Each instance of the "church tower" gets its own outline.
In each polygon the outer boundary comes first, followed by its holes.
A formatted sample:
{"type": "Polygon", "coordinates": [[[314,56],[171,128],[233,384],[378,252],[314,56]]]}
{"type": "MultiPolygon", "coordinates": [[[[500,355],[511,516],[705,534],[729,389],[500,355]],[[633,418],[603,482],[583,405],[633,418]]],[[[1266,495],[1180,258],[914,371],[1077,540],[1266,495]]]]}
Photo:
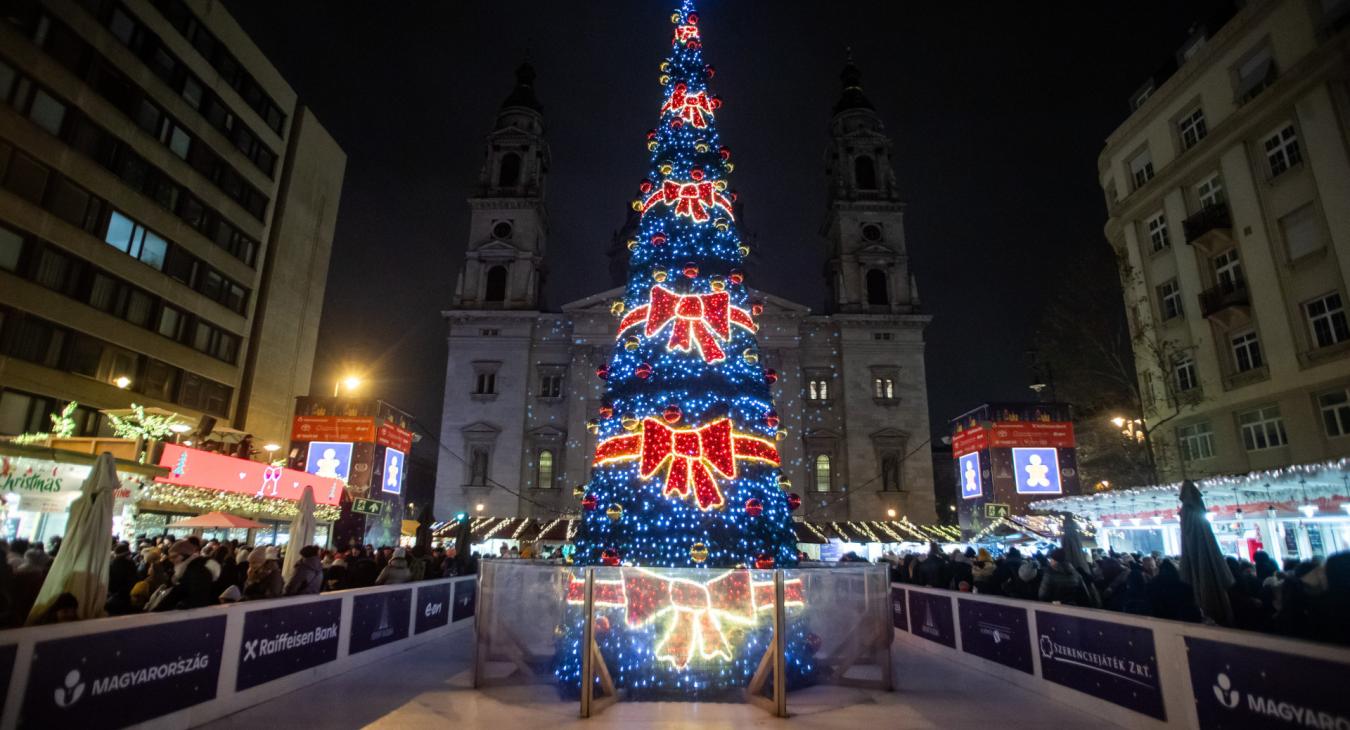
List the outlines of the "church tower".
{"type": "Polygon", "coordinates": [[[828,179],[828,215],[822,231],[828,247],[826,271],[830,301],[826,310],[835,313],[910,313],[917,307],[917,295],[909,270],[903,223],[904,205],[900,198],[892,163],[892,141],[886,136],[882,121],[861,88],[861,73],[850,58],[841,75],[844,91],[834,108],[830,144],[825,157],[828,179]]]}
{"type": "Polygon", "coordinates": [[[475,194],[469,199],[471,213],[468,245],[452,305],[456,309],[538,310],[545,270],[544,259],[548,227],[544,199],[550,152],[544,137],[542,110],[534,91],[535,70],[527,61],[516,69],[516,85],[499,109],[493,131],[487,135],[484,161],[475,194]]]}

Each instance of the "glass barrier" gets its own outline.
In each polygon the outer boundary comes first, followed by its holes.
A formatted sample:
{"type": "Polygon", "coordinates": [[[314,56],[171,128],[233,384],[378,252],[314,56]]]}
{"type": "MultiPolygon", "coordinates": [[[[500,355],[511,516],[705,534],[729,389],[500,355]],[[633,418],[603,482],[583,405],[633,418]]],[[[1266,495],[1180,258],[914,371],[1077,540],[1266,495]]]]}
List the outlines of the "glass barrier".
{"type": "Polygon", "coordinates": [[[788,648],[789,678],[793,676],[793,667],[797,665],[799,674],[810,679],[805,682],[789,682],[789,701],[794,690],[830,685],[835,685],[889,691],[892,687],[892,668],[890,650],[893,638],[893,629],[890,612],[889,579],[886,566],[862,566],[855,567],[792,569],[783,571],[788,585],[798,584],[801,605],[796,623],[804,633],[804,650],[794,654],[791,641],[788,648]]]}
{"type": "Polygon", "coordinates": [[[558,682],[554,669],[559,647],[560,630],[563,626],[567,592],[572,570],[566,566],[489,559],[480,562],[480,582],[475,627],[474,684],[475,688],[510,687],[520,696],[502,697],[507,702],[535,702],[558,695],[539,692],[539,686],[545,685],[557,688],[558,682]]]}

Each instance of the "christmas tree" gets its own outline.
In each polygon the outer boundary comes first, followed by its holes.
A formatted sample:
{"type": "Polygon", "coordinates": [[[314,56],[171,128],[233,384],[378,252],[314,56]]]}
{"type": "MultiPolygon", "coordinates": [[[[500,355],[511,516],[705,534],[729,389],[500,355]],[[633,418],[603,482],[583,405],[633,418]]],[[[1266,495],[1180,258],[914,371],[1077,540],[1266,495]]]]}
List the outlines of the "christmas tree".
{"type": "MultiPolygon", "coordinates": [[[[663,91],[658,127],[646,133],[651,167],[632,205],[642,214],[637,234],[630,242],[629,276],[624,298],[612,303],[618,340],[613,356],[596,374],[607,381],[605,397],[589,426],[598,436],[592,481],[583,488],[582,524],[575,539],[577,565],[625,566],[596,579],[596,640],[618,686],[631,690],[688,692],[746,686],[772,635],[773,576],[763,570],[796,566],[798,553],[790,513],[801,503],[780,473],[777,442],[783,438],[769,389],[778,375],[761,364],[755,334],[762,306],[752,299],[741,267],[749,252],[736,230],[736,194],[728,185],[732,156],[717,135],[716,117],[722,102],[708,87],[715,71],[703,59],[699,19],[690,0],[673,13],[672,50],[658,72],[663,91]],[[702,568],[697,575],[665,571],[661,568],[702,568]]],[[[788,612],[789,679],[795,683],[812,672],[808,637],[797,610],[788,612]]],[[[577,686],[580,660],[579,615],[569,615],[559,654],[558,676],[565,686],[577,686]]],[[[801,580],[791,580],[786,587],[788,606],[801,607],[801,580]]],[[[575,576],[567,599],[577,612],[582,582],[575,576]]]]}

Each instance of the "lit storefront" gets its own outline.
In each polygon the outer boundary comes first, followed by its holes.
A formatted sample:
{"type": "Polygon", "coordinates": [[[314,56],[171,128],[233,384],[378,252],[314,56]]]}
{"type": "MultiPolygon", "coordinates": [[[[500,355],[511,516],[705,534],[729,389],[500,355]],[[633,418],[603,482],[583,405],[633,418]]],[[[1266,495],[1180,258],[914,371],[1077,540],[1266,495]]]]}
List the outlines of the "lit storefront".
{"type": "Polygon", "coordinates": [[[340,514],[339,504],[345,486],[342,481],[297,470],[167,443],[159,459],[161,474],[141,489],[134,519],[134,533],[157,534],[175,531],[173,523],[187,517],[218,511],[250,518],[264,524],[262,529],[226,528],[203,530],[203,537],[238,540],[252,544],[285,544],[290,523],[297,513],[297,505],[306,486],[312,487],[316,505],[315,514],[318,525],[314,542],[323,546],[328,543],[332,524],[340,514]]]}
{"type": "MultiPolygon", "coordinates": [[[[1250,559],[1255,550],[1264,550],[1276,560],[1321,558],[1350,549],[1350,459],[1324,463],[1301,465],[1231,477],[1220,477],[1195,481],[1204,498],[1216,536],[1224,554],[1250,559]]],[[[1097,546],[1124,552],[1156,550],[1172,556],[1180,552],[1179,483],[1099,493],[1033,503],[1032,509],[1060,512],[1065,511],[1092,520],[1097,527],[1097,546]]]]}
{"type": "MultiPolygon", "coordinates": [[[[70,506],[78,496],[96,458],[95,454],[36,446],[0,443],[0,526],[0,538],[11,540],[22,538],[32,541],[45,541],[51,537],[64,535],[70,506]]],[[[120,484],[114,502],[114,533],[123,534],[137,499],[154,478],[165,473],[165,469],[116,458],[115,463],[120,484]]]]}

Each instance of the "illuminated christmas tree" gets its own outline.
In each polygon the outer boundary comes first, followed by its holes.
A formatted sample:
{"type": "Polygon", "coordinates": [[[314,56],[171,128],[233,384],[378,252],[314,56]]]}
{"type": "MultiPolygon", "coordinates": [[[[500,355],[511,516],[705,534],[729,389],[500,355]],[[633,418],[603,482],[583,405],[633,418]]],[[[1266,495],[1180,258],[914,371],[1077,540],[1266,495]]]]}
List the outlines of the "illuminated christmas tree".
{"type": "MultiPolygon", "coordinates": [[[[801,502],[780,473],[777,441],[784,437],[769,389],[778,375],[761,364],[755,334],[762,306],[752,299],[741,268],[749,252],[736,228],[732,154],[719,138],[715,121],[722,102],[709,88],[715,71],[703,59],[699,19],[690,0],[673,13],[672,49],[658,72],[663,91],[659,125],[647,133],[651,172],[640,182],[633,205],[642,217],[630,249],[628,282],[623,299],[613,302],[617,342],[612,358],[596,374],[607,381],[604,399],[589,426],[598,436],[592,481],[583,488],[582,524],[575,539],[577,565],[624,565],[621,579],[597,583],[598,643],[620,687],[687,690],[741,685],[753,673],[771,633],[772,575],[732,568],[792,568],[798,561],[791,513],[801,502]],[[708,568],[702,579],[681,583],[653,568],[708,568]]],[[[566,683],[576,683],[579,660],[577,630],[567,628],[558,675],[566,683]]],[[[788,636],[794,677],[810,673],[805,630],[796,625],[788,636]]],[[[801,606],[801,581],[792,581],[787,588],[789,605],[801,606]]],[[[580,580],[573,580],[569,603],[578,603],[580,580]]]]}

